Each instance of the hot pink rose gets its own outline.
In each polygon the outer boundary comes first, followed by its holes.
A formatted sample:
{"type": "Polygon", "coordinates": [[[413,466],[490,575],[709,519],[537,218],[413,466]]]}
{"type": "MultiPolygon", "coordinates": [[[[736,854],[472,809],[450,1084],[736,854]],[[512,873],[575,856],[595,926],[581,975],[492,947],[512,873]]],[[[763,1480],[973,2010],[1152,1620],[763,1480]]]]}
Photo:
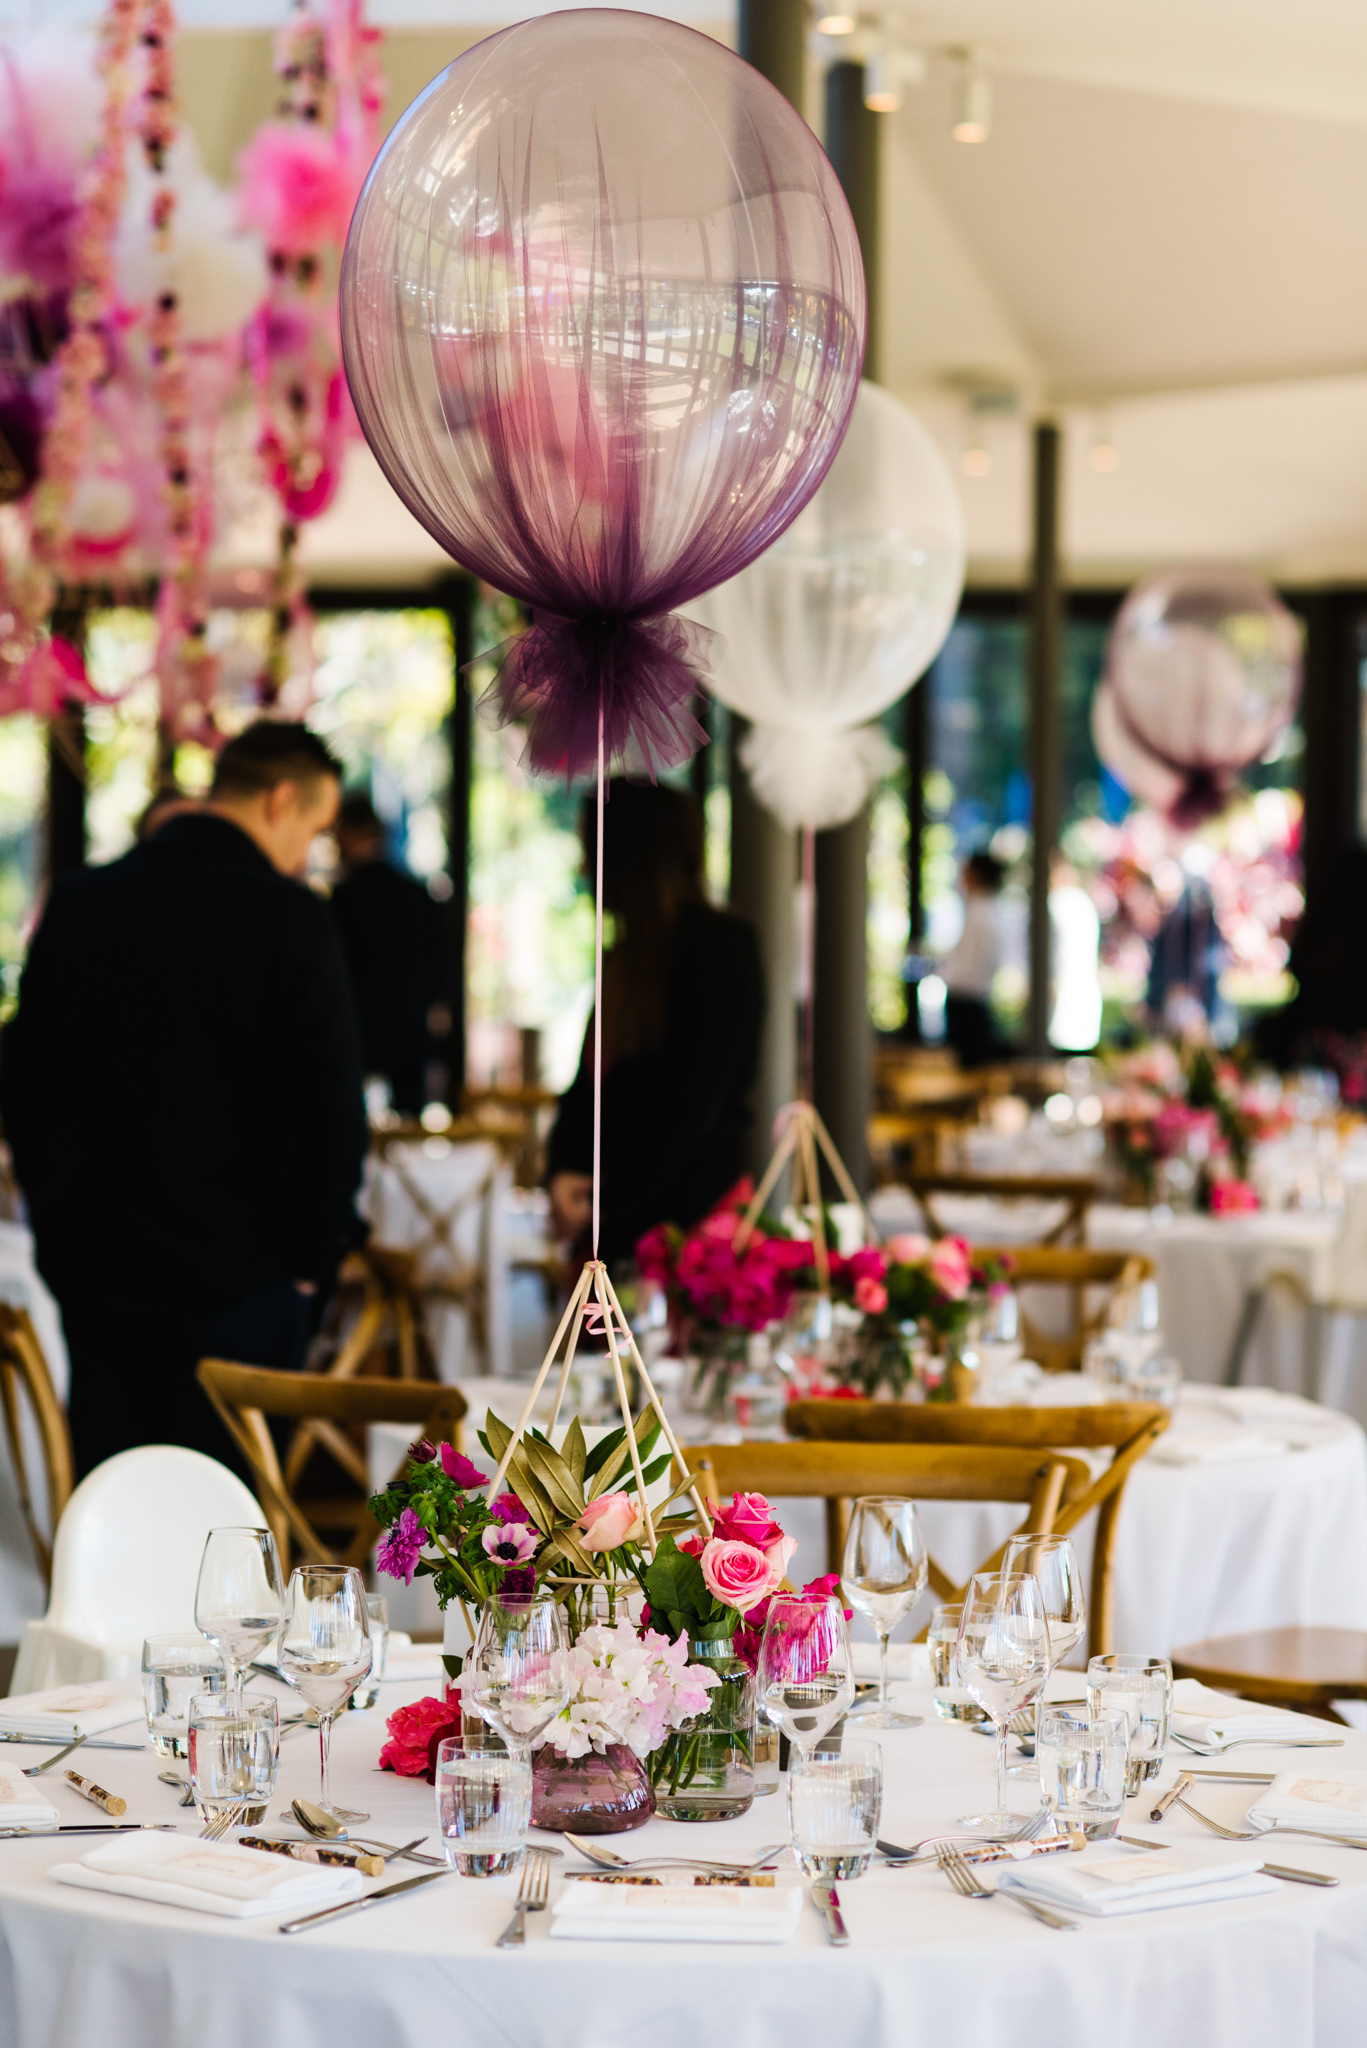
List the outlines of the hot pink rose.
{"type": "Polygon", "coordinates": [[[853,1292],[854,1305],[863,1313],[873,1315],[881,1314],[888,1306],[888,1291],[882,1281],[862,1276],[856,1281],[853,1292]]]}
{"type": "Polygon", "coordinates": [[[386,1723],[389,1739],[380,1752],[379,1767],[406,1776],[426,1778],[427,1782],[434,1783],[438,1745],[442,1740],[462,1730],[462,1701],[458,1692],[450,1701],[429,1697],[393,1711],[386,1723]]]}
{"type": "Polygon", "coordinates": [[[932,1248],[929,1259],[929,1268],[932,1277],[943,1293],[951,1300],[962,1300],[969,1291],[971,1272],[969,1248],[965,1241],[956,1237],[941,1238],[932,1248]]]}
{"type": "Polygon", "coordinates": [[[770,1563],[764,1552],[747,1543],[713,1537],[703,1548],[700,1561],[705,1583],[716,1598],[743,1614],[772,1591],[770,1563]]]}
{"type": "Polygon", "coordinates": [[[917,1264],[927,1259],[931,1250],[931,1240],[924,1234],[907,1232],[896,1234],[887,1240],[883,1248],[888,1262],[899,1264],[917,1264]]]}
{"type": "Polygon", "coordinates": [[[762,1494],[736,1492],[729,1506],[718,1507],[714,1516],[713,1534],[722,1539],[749,1544],[763,1551],[782,1534],[781,1527],[773,1517],[769,1502],[762,1494]]]}
{"type": "Polygon", "coordinates": [[[635,1499],[623,1491],[604,1495],[588,1504],[577,1525],[585,1549],[592,1553],[603,1553],[617,1548],[625,1541],[638,1539],[643,1532],[643,1525],[635,1499]]]}
{"type": "Polygon", "coordinates": [[[1214,1181],[1211,1186],[1211,1206],[1214,1213],[1237,1213],[1256,1211],[1260,1206],[1258,1193],[1251,1183],[1234,1178],[1222,1181],[1214,1181]]]}

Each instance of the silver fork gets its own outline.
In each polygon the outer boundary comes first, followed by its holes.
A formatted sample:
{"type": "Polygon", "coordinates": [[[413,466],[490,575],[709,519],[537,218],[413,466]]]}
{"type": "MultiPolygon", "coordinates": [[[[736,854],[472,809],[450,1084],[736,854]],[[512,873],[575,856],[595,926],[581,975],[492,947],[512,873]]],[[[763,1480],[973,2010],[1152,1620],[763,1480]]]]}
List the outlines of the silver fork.
{"type": "Polygon", "coordinates": [[[1172,1740],[1182,1748],[1193,1754],[1207,1758],[1218,1757],[1238,1748],[1251,1746],[1282,1749],[1313,1749],[1344,1746],[1344,1738],[1314,1738],[1298,1739],[1240,1738],[1220,1745],[1204,1745],[1172,1731],[1172,1740]]]}
{"type": "Polygon", "coordinates": [[[241,1824],[245,1814],[245,1803],[234,1803],[204,1825],[200,1831],[199,1840],[216,1841],[224,1837],[232,1828],[241,1824]]]}
{"type": "Polygon", "coordinates": [[[1367,1840],[1355,1840],[1330,1832],[1301,1827],[1277,1827],[1260,1830],[1235,1830],[1220,1824],[1193,1807],[1185,1798],[1179,1795],[1175,1803],[1214,1834],[1225,1840],[1265,1842],[1279,1835],[1293,1834],[1331,1842],[1337,1846],[1362,1850],[1367,1848],[1367,1840]]]}
{"type": "MultiPolygon", "coordinates": [[[[971,1845],[984,1842],[1007,1845],[1034,1840],[1052,1824],[1053,1817],[1047,1809],[1041,1808],[1009,1833],[1001,1836],[964,1836],[957,1838],[971,1845]]],[[[936,1835],[905,1848],[880,1839],[876,1844],[879,1853],[891,1864],[933,1860],[933,1856],[924,1856],[919,1853],[924,1850],[936,1850],[940,1844],[952,1840],[952,1836],[936,1835]]]]}
{"type": "Polygon", "coordinates": [[[550,1863],[544,1852],[529,1848],[525,1853],[513,1918],[498,1938],[496,1945],[500,1948],[518,1947],[525,1944],[526,1913],[544,1910],[548,1899],[550,1863]]]}
{"type": "Polygon", "coordinates": [[[1020,1907],[1045,1924],[1057,1930],[1076,1930],[1077,1923],[1013,1892],[1002,1892],[981,1884],[959,1850],[951,1844],[945,1844],[939,1852],[937,1860],[954,1888],[964,1897],[977,1899],[1000,1898],[1020,1907]]]}

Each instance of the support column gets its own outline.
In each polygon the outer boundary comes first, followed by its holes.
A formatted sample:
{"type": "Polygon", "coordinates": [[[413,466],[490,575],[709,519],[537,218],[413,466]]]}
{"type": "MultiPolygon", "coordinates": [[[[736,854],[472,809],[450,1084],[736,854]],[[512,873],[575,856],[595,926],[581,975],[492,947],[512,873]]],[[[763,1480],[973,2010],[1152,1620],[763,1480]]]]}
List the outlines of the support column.
{"type": "Polygon", "coordinates": [[[1028,597],[1028,745],[1032,798],[1032,859],[1030,893],[1028,1040],[1030,1054],[1043,1058],[1049,1053],[1050,981],[1050,936],[1048,907],[1051,857],[1056,847],[1060,820],[1061,742],[1061,693],[1064,611],[1060,569],[1060,429],[1054,421],[1037,422],[1033,439],[1032,571],[1028,597]]]}
{"type": "MultiPolygon", "coordinates": [[[[870,805],[847,825],[816,835],[815,1101],[860,1192],[869,1186],[867,1122],[872,1102],[872,1032],[867,1003],[867,865],[870,805]]],[[[842,61],[830,67],[825,82],[826,147],[854,216],[864,264],[870,310],[863,374],[874,381],[879,374],[879,268],[881,200],[881,117],[865,108],[863,65],[842,61]]]]}
{"type": "MultiPolygon", "coordinates": [[[[772,1127],[776,1111],[794,1097],[796,1085],[796,895],[798,876],[797,838],[756,801],[738,757],[747,722],[733,715],[730,728],[731,906],[754,924],[759,936],[767,995],[749,1158],[751,1171],[761,1172],[772,1150],[772,1127]]],[[[807,19],[805,0],[739,0],[738,45],[740,55],[764,75],[800,113],[804,111],[807,19]]]]}
{"type": "MultiPolygon", "coordinates": [[[[924,901],[924,858],[926,821],[924,784],[928,766],[929,678],[927,674],[908,692],[903,704],[903,739],[907,768],[907,804],[908,954],[916,958],[922,955],[926,929],[924,901]]],[[[921,1042],[918,1001],[919,979],[906,982],[907,1014],[904,1036],[909,1043],[921,1042]]]]}
{"type": "MultiPolygon", "coordinates": [[[[86,864],[88,844],[86,813],[86,734],[84,709],[72,704],[49,722],[47,744],[47,807],[45,837],[45,867],[48,886],[65,874],[86,864]]],[[[63,605],[53,614],[53,631],[84,653],[85,641],[85,617],[82,609],[63,605]]]]}
{"type": "Polygon", "coordinates": [[[454,669],[450,732],[451,766],[447,831],[451,949],[448,978],[447,1006],[449,1013],[447,1100],[453,1111],[459,1109],[466,1078],[467,1032],[467,937],[470,893],[469,876],[471,849],[471,795],[473,764],[473,717],[471,691],[465,667],[474,658],[474,579],[463,575],[448,585],[443,601],[451,626],[454,669]]]}

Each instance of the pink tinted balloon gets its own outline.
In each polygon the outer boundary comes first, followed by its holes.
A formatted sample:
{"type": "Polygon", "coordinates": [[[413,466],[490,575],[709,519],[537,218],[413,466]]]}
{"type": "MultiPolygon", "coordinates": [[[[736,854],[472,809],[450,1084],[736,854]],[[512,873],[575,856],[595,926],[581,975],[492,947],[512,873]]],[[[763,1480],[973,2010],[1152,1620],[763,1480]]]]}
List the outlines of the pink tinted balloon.
{"type": "Polygon", "coordinates": [[[1103,680],[1093,694],[1091,717],[1092,738],[1099,759],[1131,796],[1159,811],[1168,812],[1183,794],[1184,780],[1146,750],[1119,717],[1111,686],[1103,680]]]}
{"type": "Polygon", "coordinates": [[[1169,808],[1175,822],[1190,823],[1221,808],[1240,771],[1262,758],[1294,715],[1300,687],[1301,633],[1293,616],[1262,579],[1242,569],[1218,566],[1170,570],[1145,580],[1129,595],[1117,616],[1107,645],[1106,678],[1119,724],[1150,756],[1182,781],[1182,790],[1169,808]]]}
{"type": "Polygon", "coordinates": [[[489,38],[454,62],[404,114],[376,161],[352,222],[341,279],[346,372],[363,429],[390,482],[418,519],[460,564],[532,607],[534,628],[512,647],[495,688],[502,715],[528,718],[531,764],[576,774],[596,761],[600,703],[608,755],[651,770],[686,758],[699,736],[686,706],[706,674],[706,631],[667,614],[742,568],[784,531],[816,489],[840,444],[857,393],[867,313],[855,226],[831,166],[804,122],[763,77],[707,36],[647,15],[591,9],[542,16],[489,38]]]}

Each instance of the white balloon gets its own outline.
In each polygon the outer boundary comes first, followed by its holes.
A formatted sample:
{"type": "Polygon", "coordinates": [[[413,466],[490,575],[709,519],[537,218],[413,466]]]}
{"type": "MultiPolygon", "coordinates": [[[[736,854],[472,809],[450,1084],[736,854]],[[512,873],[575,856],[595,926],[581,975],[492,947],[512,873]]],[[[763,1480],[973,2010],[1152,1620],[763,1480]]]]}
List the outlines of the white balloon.
{"type": "Polygon", "coordinates": [[[711,684],[718,698],[755,725],[746,757],[760,799],[788,823],[825,827],[854,815],[889,758],[887,742],[851,733],[896,700],[922,675],[944,643],[957,609],[964,573],[964,520],[952,476],[934,441],[905,407],[866,381],[862,386],[849,430],[824,483],[792,527],[756,562],[688,608],[723,637],[711,684]]]}

